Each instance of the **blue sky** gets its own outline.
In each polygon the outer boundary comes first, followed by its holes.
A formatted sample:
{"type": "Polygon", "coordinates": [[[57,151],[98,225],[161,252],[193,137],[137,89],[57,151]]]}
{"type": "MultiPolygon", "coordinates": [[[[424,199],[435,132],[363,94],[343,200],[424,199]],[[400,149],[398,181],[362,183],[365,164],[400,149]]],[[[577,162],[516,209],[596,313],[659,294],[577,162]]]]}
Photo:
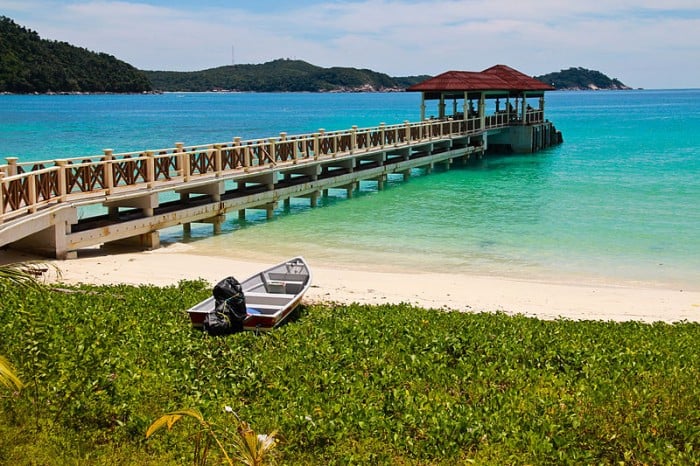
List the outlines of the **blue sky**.
{"type": "Polygon", "coordinates": [[[0,13],[37,32],[42,38],[64,41],[95,51],[108,53],[145,70],[198,70],[236,63],[261,63],[278,58],[300,59],[323,67],[342,66],[368,68],[395,76],[439,73],[449,70],[480,70],[501,62],[533,76],[574,66],[599,70],[633,87],[656,88],[700,88],[700,2],[694,0],[623,0],[592,2],[577,0],[355,0],[333,1],[301,0],[284,1],[270,0],[238,1],[208,0],[0,0],[0,13]]]}

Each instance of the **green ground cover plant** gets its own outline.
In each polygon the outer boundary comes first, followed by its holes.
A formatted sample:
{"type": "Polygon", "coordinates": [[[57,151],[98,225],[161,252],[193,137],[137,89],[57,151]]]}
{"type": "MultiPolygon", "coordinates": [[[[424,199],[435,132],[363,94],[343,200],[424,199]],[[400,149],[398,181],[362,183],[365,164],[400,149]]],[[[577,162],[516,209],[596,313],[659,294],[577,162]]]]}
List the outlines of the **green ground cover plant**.
{"type": "MultiPolygon", "coordinates": [[[[185,310],[210,294],[210,286],[201,281],[184,281],[172,287],[82,286],[58,290],[45,287],[22,288],[0,279],[0,351],[24,385],[21,390],[0,387],[0,463],[17,464],[192,464],[196,423],[184,423],[171,431],[146,438],[146,431],[162,414],[192,408],[218,428],[234,432],[238,425],[227,411],[232,410],[256,432],[275,432],[278,443],[269,459],[280,464],[593,464],[700,464],[700,325],[696,323],[660,324],[550,321],[500,314],[469,314],[416,308],[405,304],[381,306],[322,304],[300,308],[289,323],[270,333],[247,332],[216,338],[191,328],[185,310]]],[[[225,458],[212,448],[207,464],[220,464],[225,458]]]]}

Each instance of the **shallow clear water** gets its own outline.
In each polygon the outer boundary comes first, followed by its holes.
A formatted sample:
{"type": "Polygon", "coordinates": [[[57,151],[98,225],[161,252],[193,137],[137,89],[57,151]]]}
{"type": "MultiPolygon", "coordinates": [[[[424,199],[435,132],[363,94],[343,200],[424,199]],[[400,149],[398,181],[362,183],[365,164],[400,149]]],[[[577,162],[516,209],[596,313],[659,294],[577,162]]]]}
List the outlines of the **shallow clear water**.
{"type": "MultiPolygon", "coordinates": [[[[224,234],[212,238],[210,225],[193,225],[192,238],[183,238],[180,228],[163,231],[162,241],[187,241],[198,253],[261,259],[301,254],[313,263],[362,264],[373,269],[451,271],[533,278],[619,282],[645,282],[699,289],[700,276],[700,90],[675,90],[671,91],[559,92],[547,94],[546,115],[563,133],[565,144],[536,154],[492,157],[471,165],[426,175],[417,169],[407,183],[395,177],[381,193],[373,182],[363,182],[360,193],[350,200],[338,189],[311,210],[308,200],[293,200],[289,210],[281,205],[274,220],[266,221],[264,212],[249,211],[245,223],[233,216],[226,222],[224,234]]],[[[281,131],[296,134],[312,132],[322,127],[328,130],[418,120],[420,95],[398,92],[394,94],[173,94],[137,96],[0,96],[0,157],[17,156],[23,161],[97,154],[104,148],[126,151],[172,147],[176,141],[197,144],[227,141],[236,136],[251,138],[274,136],[281,131]]]]}

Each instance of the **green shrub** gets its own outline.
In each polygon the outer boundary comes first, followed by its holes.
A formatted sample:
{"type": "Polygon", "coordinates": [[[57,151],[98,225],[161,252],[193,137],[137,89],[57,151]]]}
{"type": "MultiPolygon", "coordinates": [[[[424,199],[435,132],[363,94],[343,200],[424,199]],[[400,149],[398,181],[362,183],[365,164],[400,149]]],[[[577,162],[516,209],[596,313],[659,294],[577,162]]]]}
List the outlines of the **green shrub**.
{"type": "Polygon", "coordinates": [[[146,428],[163,413],[190,405],[218,426],[231,421],[223,407],[230,406],[258,432],[279,432],[278,460],[284,464],[456,464],[472,460],[480,464],[613,464],[692,464],[700,462],[700,342],[700,327],[697,323],[657,324],[598,322],[546,321],[502,314],[471,314],[420,309],[408,305],[372,306],[326,304],[302,307],[289,323],[269,333],[248,332],[215,338],[191,328],[185,310],[211,293],[206,283],[186,281],[172,287],[82,286],[63,291],[44,289],[19,290],[0,281],[0,352],[12,362],[25,387],[18,396],[0,398],[0,456],[16,464],[36,464],[36,458],[50,458],[57,463],[119,464],[124,463],[180,464],[191,461],[191,438],[176,429],[169,435],[145,441],[146,428]]]}

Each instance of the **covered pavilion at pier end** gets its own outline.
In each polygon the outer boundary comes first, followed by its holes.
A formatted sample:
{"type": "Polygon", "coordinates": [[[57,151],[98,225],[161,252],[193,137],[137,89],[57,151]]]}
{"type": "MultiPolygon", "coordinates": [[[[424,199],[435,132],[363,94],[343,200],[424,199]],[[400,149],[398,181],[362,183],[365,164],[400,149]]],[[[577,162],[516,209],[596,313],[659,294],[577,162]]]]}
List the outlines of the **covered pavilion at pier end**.
{"type": "Polygon", "coordinates": [[[545,117],[545,92],[555,90],[555,88],[508,66],[500,64],[479,72],[469,71],[448,71],[407,88],[407,92],[421,92],[421,120],[431,119],[466,120],[473,129],[482,129],[491,151],[533,152],[562,142],[562,136],[545,117]]]}

